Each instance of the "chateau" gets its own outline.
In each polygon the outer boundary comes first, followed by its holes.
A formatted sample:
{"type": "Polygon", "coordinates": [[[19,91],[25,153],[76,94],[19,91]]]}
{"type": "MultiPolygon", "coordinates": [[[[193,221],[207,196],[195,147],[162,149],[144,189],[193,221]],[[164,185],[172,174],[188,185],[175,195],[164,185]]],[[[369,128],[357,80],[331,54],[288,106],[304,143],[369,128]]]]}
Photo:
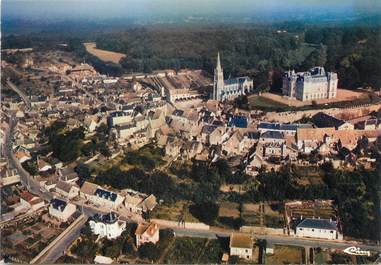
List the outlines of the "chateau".
{"type": "Polygon", "coordinates": [[[221,101],[234,99],[240,95],[244,95],[253,90],[253,80],[248,77],[240,77],[224,80],[223,74],[223,70],[221,66],[219,53],[218,52],[217,61],[217,65],[214,71],[213,97],[214,101],[215,100],[221,101]]]}
{"type": "Polygon", "coordinates": [[[287,96],[293,99],[297,99],[302,101],[306,101],[320,99],[335,98],[337,93],[337,89],[338,79],[337,74],[332,72],[325,72],[324,67],[315,67],[306,72],[301,72],[295,73],[295,71],[288,71],[284,73],[283,78],[283,84],[282,91],[283,95],[287,96]]]}

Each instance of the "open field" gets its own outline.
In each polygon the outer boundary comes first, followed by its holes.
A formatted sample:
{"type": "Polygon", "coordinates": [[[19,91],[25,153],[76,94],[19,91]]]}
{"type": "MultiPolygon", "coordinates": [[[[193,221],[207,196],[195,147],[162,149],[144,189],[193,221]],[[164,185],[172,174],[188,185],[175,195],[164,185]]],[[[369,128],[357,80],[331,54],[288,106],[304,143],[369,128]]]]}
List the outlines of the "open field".
{"type": "Polygon", "coordinates": [[[299,247],[275,245],[274,248],[274,254],[272,255],[266,255],[266,264],[303,264],[304,262],[304,249],[299,247]]]}
{"type": "Polygon", "coordinates": [[[174,246],[170,252],[165,257],[164,262],[170,264],[186,264],[219,263],[221,259],[222,254],[224,251],[220,241],[218,240],[210,240],[198,238],[176,238],[174,246]]]}
{"type": "Polygon", "coordinates": [[[263,217],[263,225],[267,227],[278,228],[282,228],[284,225],[284,220],[283,213],[276,209],[275,205],[271,206],[271,205],[267,203],[263,204],[263,210],[261,211],[259,203],[244,203],[242,209],[242,217],[244,220],[245,225],[252,225],[257,226],[261,224],[261,214],[263,217]]]}
{"type": "MultiPolygon", "coordinates": [[[[248,101],[251,108],[255,109],[256,108],[261,109],[267,111],[286,110],[290,107],[285,104],[280,102],[272,99],[268,97],[261,96],[255,95],[253,95],[248,97],[248,101]]],[[[264,93],[267,94],[269,93],[264,93]]]]}
{"type": "Polygon", "coordinates": [[[237,218],[240,216],[239,205],[238,203],[226,202],[224,202],[220,204],[219,212],[219,216],[222,217],[230,217],[237,218]]]}
{"type": "Polygon", "coordinates": [[[192,215],[189,211],[188,203],[185,201],[178,201],[174,204],[168,205],[163,204],[161,205],[157,205],[154,210],[150,213],[150,217],[152,218],[156,218],[168,220],[173,221],[179,221],[182,219],[186,222],[199,222],[199,220],[192,215]]]}
{"type": "Polygon", "coordinates": [[[98,49],[96,47],[96,43],[84,43],[84,45],[87,51],[88,52],[93,55],[97,57],[101,60],[105,62],[110,62],[118,64],[122,58],[126,56],[125,54],[121,53],[114,52],[98,49]]]}

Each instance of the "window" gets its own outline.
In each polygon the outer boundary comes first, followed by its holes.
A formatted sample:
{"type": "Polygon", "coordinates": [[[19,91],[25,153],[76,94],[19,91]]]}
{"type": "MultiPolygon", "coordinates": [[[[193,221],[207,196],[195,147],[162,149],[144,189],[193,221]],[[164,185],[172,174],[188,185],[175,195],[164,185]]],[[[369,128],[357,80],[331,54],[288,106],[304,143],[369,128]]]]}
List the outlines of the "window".
{"type": "Polygon", "coordinates": [[[314,229],[311,230],[314,232],[314,229]]]}
{"type": "Polygon", "coordinates": [[[330,231],[331,234],[335,233],[333,232],[335,231],[330,231]]]}
{"type": "Polygon", "coordinates": [[[299,228],[300,231],[304,230],[302,229],[304,228],[299,228]]]}
{"type": "Polygon", "coordinates": [[[245,252],[248,253],[248,250],[246,248],[245,252]]]}

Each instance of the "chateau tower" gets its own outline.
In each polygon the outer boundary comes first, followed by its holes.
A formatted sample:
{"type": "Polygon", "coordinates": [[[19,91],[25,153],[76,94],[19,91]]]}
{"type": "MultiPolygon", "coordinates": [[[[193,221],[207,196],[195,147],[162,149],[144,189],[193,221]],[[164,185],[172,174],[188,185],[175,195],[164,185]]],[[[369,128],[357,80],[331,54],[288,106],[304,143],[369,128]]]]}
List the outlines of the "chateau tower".
{"type": "Polygon", "coordinates": [[[222,99],[222,95],[224,87],[224,83],[223,70],[221,66],[220,57],[219,53],[218,52],[217,59],[217,63],[216,67],[214,71],[214,75],[213,94],[213,99],[216,100],[220,101],[222,99]]]}

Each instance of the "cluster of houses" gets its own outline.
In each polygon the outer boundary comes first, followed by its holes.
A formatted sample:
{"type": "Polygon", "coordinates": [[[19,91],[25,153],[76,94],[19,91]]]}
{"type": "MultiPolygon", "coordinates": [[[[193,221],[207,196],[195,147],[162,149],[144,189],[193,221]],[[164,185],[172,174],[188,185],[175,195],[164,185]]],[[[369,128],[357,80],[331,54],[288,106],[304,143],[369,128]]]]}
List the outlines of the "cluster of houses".
{"type": "MultiPolygon", "coordinates": [[[[321,161],[339,161],[339,167],[344,160],[352,163],[360,161],[361,147],[379,141],[381,134],[381,120],[376,112],[350,119],[341,119],[324,112],[315,113],[306,123],[280,123],[263,120],[264,115],[255,111],[236,110],[231,104],[216,100],[200,101],[203,92],[192,87],[203,88],[212,83],[199,71],[186,70],[177,72],[170,70],[159,71],[149,75],[137,74],[120,78],[112,78],[100,75],[89,64],[72,65],[65,63],[56,63],[39,66],[39,77],[32,74],[27,78],[41,83],[41,91],[34,91],[27,97],[30,104],[18,102],[13,95],[3,97],[2,110],[10,115],[1,115],[0,138],[0,154],[5,155],[5,138],[13,117],[17,119],[11,138],[13,156],[17,162],[24,165],[31,161],[35,161],[36,169],[34,179],[40,182],[42,191],[47,191],[57,195],[49,204],[49,216],[60,222],[67,223],[77,210],[76,199],[110,211],[110,214],[96,215],[88,222],[94,234],[111,239],[119,237],[126,228],[126,221],[119,213],[122,209],[138,215],[152,211],[157,204],[156,197],[131,190],[113,191],[90,182],[84,182],[81,187],[77,184],[79,177],[74,168],[78,165],[77,161],[65,164],[54,156],[52,152],[40,152],[47,144],[49,139],[41,132],[56,121],[65,121],[68,130],[84,127],[86,139],[90,139],[102,125],[110,136],[106,144],[113,157],[123,151],[123,147],[138,148],[151,142],[162,148],[169,159],[190,159],[214,161],[224,157],[233,168],[244,165],[246,175],[256,176],[262,167],[278,169],[285,162],[303,164],[308,156],[319,155],[321,161]],[[192,102],[185,108],[183,102],[192,102]]],[[[337,239],[341,237],[337,222],[324,218],[304,218],[295,228],[295,236],[337,239]]],[[[252,260],[253,239],[247,235],[233,233],[230,239],[230,255],[252,260]]],[[[159,242],[159,229],[156,223],[140,223],[135,233],[137,248],[148,242],[159,242]]],[[[21,193],[19,207],[33,212],[45,207],[43,200],[26,191],[21,193]]],[[[102,158],[98,150],[84,159],[84,163],[102,158]]],[[[1,163],[1,173],[12,178],[12,170],[1,163]]]]}

